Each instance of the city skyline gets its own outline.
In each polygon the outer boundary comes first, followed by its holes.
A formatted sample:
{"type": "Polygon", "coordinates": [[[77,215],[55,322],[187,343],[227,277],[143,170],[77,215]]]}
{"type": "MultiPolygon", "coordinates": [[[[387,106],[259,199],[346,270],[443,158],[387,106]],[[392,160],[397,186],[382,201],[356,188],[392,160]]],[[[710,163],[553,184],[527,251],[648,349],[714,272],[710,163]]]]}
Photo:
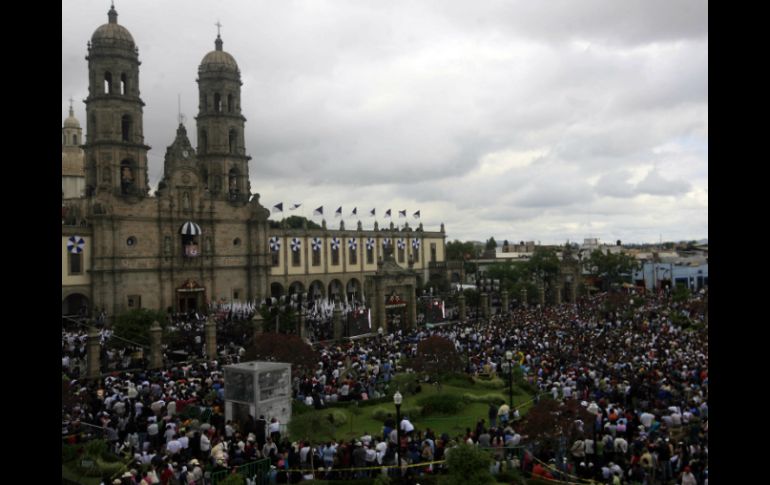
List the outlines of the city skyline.
{"type": "MultiPolygon", "coordinates": [[[[700,240],[708,237],[708,57],[707,4],[700,2],[606,2],[532,4],[523,2],[441,2],[380,4],[371,2],[134,2],[117,2],[118,22],[130,31],[139,49],[145,142],[153,148],[149,153],[150,185],[155,188],[161,176],[165,149],[173,140],[178,120],[178,99],[193,146],[197,145],[194,117],[197,113],[197,67],[204,55],[213,49],[219,21],[225,49],[238,63],[243,79],[242,96],[252,189],[265,207],[302,203],[301,210],[271,216],[303,215],[313,220],[312,208],[325,205],[327,224],[335,228],[334,208],[344,206],[343,219],[350,225],[349,211],[356,206],[365,228],[385,223],[384,210],[406,210],[411,227],[421,222],[431,231],[446,223],[447,240],[536,240],[548,245],[598,236],[601,241],[657,242],[661,234],[668,240],[700,240]],[[376,219],[367,215],[376,206],[376,219]]],[[[62,13],[62,121],[68,114],[70,97],[75,98],[75,114],[84,126],[87,89],[86,43],[95,29],[106,22],[110,2],[70,1],[62,13]]]]}

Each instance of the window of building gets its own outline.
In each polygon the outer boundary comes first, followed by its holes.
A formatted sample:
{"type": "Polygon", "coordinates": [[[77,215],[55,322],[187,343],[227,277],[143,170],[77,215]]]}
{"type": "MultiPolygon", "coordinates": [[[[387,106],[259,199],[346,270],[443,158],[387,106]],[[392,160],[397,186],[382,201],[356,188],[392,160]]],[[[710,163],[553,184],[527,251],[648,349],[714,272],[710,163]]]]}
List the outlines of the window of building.
{"type": "Polygon", "coordinates": [[[312,266],[320,266],[321,262],[320,253],[320,249],[316,251],[312,251],[312,266]]]}
{"type": "Polygon", "coordinates": [[[405,252],[404,248],[398,248],[398,262],[403,263],[405,259],[405,252]]]}
{"type": "Polygon", "coordinates": [[[130,160],[123,160],[121,163],[121,194],[129,194],[134,187],[134,183],[135,179],[133,165],[130,160]]]}
{"type": "Polygon", "coordinates": [[[104,93],[106,94],[110,94],[112,90],[112,76],[110,72],[105,72],[104,79],[104,93]]]}
{"type": "Polygon", "coordinates": [[[279,266],[279,258],[280,250],[272,250],[271,253],[271,264],[274,268],[275,267],[279,266]]]}
{"type": "Polygon", "coordinates": [[[199,148],[202,153],[206,153],[207,151],[207,133],[205,129],[200,132],[199,148]]]}
{"type": "Polygon", "coordinates": [[[121,86],[120,84],[121,95],[126,95],[127,93],[127,77],[125,73],[122,73],[121,76],[121,86]]]}
{"type": "Polygon", "coordinates": [[[237,134],[235,130],[231,129],[229,132],[229,151],[232,155],[236,153],[237,145],[237,134]]]}
{"type": "Polygon", "coordinates": [[[78,143],[77,135],[73,135],[73,145],[77,145],[78,143]]]}
{"type": "Polygon", "coordinates": [[[412,251],[415,264],[416,263],[420,262],[419,261],[420,246],[416,247],[413,246],[412,251]]]}
{"type": "Polygon", "coordinates": [[[240,238],[235,238],[233,241],[233,245],[235,246],[239,246],[241,245],[241,241],[240,238]]]}
{"type": "Polygon", "coordinates": [[[301,248],[300,250],[294,251],[292,249],[292,266],[296,267],[300,266],[301,262],[301,248]]]}
{"type": "Polygon", "coordinates": [[[431,262],[435,262],[436,260],[436,243],[431,243],[430,247],[431,261],[431,262]]]}
{"type": "Polygon", "coordinates": [[[214,98],[214,108],[215,112],[221,112],[222,110],[222,105],[221,96],[219,93],[215,93],[214,98]]]}
{"type": "Polygon", "coordinates": [[[334,266],[338,266],[339,264],[339,248],[335,249],[333,247],[331,251],[332,261],[332,265],[334,266]]]}
{"type": "Polygon", "coordinates": [[[127,238],[126,242],[127,246],[132,247],[136,245],[137,241],[135,237],[134,236],[130,236],[132,237],[127,238]]]}
{"type": "Polygon", "coordinates": [[[227,106],[228,112],[233,112],[234,107],[233,104],[233,98],[232,94],[228,94],[227,101],[227,106]]]}
{"type": "Polygon", "coordinates": [[[71,275],[82,274],[82,253],[69,253],[69,274],[71,275]]]}
{"type": "Polygon", "coordinates": [[[200,256],[200,250],[198,236],[182,234],[182,238],[183,256],[188,258],[192,258],[200,256]]]}
{"type": "Polygon", "coordinates": [[[349,264],[353,265],[357,264],[357,249],[351,248],[349,248],[349,264]]]}
{"type": "Polygon", "coordinates": [[[208,98],[206,94],[203,94],[202,102],[201,111],[206,112],[208,108],[207,104],[208,98]]]}
{"type": "Polygon", "coordinates": [[[242,292],[242,290],[240,289],[234,289],[233,292],[233,300],[238,300],[240,299],[240,295],[242,292]]]}
{"type": "Polygon", "coordinates": [[[130,295],[127,297],[128,305],[129,309],[137,309],[141,308],[141,296],[139,295],[130,295]]]}
{"type": "Polygon", "coordinates": [[[130,141],[132,122],[130,115],[124,115],[121,119],[121,125],[122,141],[130,141]]]}
{"type": "Polygon", "coordinates": [[[372,246],[371,248],[367,248],[366,253],[366,258],[367,264],[373,264],[374,260],[374,249],[372,246]]]}

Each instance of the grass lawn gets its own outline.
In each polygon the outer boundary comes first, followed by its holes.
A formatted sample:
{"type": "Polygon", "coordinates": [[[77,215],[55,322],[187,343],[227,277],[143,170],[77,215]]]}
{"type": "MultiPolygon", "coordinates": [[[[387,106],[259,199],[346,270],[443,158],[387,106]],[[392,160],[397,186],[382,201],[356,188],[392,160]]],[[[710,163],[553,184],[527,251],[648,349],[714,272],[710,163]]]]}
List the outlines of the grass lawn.
{"type": "MultiPolygon", "coordinates": [[[[444,384],[440,390],[431,385],[422,385],[422,391],[416,394],[408,394],[403,391],[404,397],[401,407],[401,415],[408,415],[417,429],[424,430],[429,427],[437,433],[445,432],[454,437],[465,432],[466,428],[474,429],[477,421],[482,418],[488,420],[488,402],[465,402],[460,411],[451,415],[433,413],[423,417],[416,409],[418,400],[425,396],[438,395],[462,402],[464,395],[494,397],[508,401],[508,385],[499,380],[489,382],[480,381],[475,384],[462,384],[455,381],[451,384],[444,384]]],[[[381,436],[383,424],[383,420],[374,418],[375,413],[382,414],[391,413],[395,420],[395,405],[390,402],[375,405],[359,407],[354,404],[346,407],[338,407],[308,411],[302,414],[295,414],[289,426],[289,433],[292,440],[308,438],[311,442],[317,443],[334,438],[338,441],[361,437],[366,431],[373,436],[381,436]]],[[[528,402],[532,397],[514,385],[514,403],[528,402]]],[[[522,415],[532,406],[530,402],[519,408],[522,415]]]]}
{"type": "Polygon", "coordinates": [[[75,462],[71,462],[67,464],[62,464],[62,477],[75,483],[86,485],[99,485],[102,480],[98,477],[86,477],[82,476],[75,471],[69,466],[70,464],[74,466],[75,462]]]}

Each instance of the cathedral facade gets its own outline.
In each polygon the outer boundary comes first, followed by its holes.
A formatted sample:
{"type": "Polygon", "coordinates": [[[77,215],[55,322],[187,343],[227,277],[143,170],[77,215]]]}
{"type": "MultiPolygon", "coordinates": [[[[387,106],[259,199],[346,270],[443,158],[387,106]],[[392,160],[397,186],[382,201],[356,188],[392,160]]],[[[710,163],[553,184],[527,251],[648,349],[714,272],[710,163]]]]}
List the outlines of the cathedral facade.
{"type": "Polygon", "coordinates": [[[202,309],[212,301],[250,301],[292,293],[307,293],[309,298],[333,297],[362,301],[365,276],[374,274],[387,249],[401,267],[413,269],[424,282],[445,258],[445,230],[431,232],[410,226],[364,229],[359,221],[356,228],[322,229],[291,229],[270,227],[268,210],[260,204],[259,195],[252,193],[244,134],[245,118],[241,111],[241,75],[235,59],[224,50],[219,34],[213,50],[204,56],[198,68],[199,106],[195,120],[198,145],[194,149],[181,122],[172,143],[166,150],[163,175],[155,194],[150,194],[147,154],[143,133],[143,102],[139,94],[139,51],[129,31],[117,22],[117,12],[111,7],[107,23],[96,29],[88,45],[88,89],[85,139],[71,109],[62,129],[62,313],[68,314],[97,309],[113,314],[134,308],[186,311],[202,309]]]}

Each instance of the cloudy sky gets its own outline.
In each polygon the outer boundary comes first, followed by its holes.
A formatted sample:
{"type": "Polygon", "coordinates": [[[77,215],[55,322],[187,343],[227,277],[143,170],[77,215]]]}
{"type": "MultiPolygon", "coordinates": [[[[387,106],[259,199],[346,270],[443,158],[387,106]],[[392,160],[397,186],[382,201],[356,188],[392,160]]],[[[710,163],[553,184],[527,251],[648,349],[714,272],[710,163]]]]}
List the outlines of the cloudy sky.
{"type": "MultiPolygon", "coordinates": [[[[410,226],[416,224],[412,213],[420,209],[425,229],[437,230],[444,221],[449,240],[532,240],[555,244],[597,236],[601,241],[648,242],[706,238],[708,234],[708,22],[707,1],[607,0],[496,1],[232,0],[117,0],[118,21],[131,32],[139,48],[145,141],[149,144],[150,182],[154,188],[161,177],[164,152],[175,136],[178,94],[192,144],[196,146],[194,119],[197,109],[197,68],[203,56],[214,48],[217,20],[221,21],[224,49],[235,57],[242,74],[242,99],[252,191],[260,193],[263,205],[302,203],[306,217],[320,204],[328,215],[343,205],[346,225],[354,224],[353,207],[365,216],[373,206],[382,225],[385,209],[408,210],[410,226]]],[[[62,121],[67,115],[70,97],[74,97],[76,115],[83,124],[87,91],[86,44],[95,29],[106,22],[110,0],[67,0],[62,7],[62,121]]],[[[364,228],[372,227],[375,218],[363,217],[364,228]]]]}

